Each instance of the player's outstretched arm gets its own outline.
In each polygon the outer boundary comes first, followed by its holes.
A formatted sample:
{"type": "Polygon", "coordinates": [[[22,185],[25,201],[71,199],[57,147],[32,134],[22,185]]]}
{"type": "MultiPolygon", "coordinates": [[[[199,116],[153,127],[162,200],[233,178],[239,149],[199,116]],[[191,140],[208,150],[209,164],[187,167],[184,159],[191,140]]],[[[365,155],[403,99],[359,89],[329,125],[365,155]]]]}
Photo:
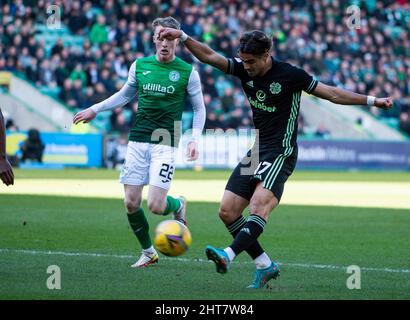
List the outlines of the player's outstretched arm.
{"type": "Polygon", "coordinates": [[[390,97],[378,98],[359,94],[339,88],[327,85],[319,82],[312,94],[316,96],[330,101],[337,104],[348,105],[362,105],[375,106],[386,110],[390,109],[393,105],[393,101],[390,97]]]}
{"type": "Polygon", "coordinates": [[[228,67],[228,59],[218,53],[205,44],[202,43],[188,36],[181,30],[170,28],[163,28],[158,35],[160,41],[165,38],[171,40],[179,38],[191,52],[192,54],[202,62],[213,66],[219,69],[224,72],[226,72],[228,67]]]}
{"type": "Polygon", "coordinates": [[[94,119],[99,112],[116,109],[125,105],[129,102],[135,97],[137,92],[135,88],[127,83],[121,88],[121,90],[105,100],[86,109],[76,114],[73,119],[73,123],[77,124],[81,122],[87,123],[94,119]]]}
{"type": "Polygon", "coordinates": [[[14,183],[14,176],[12,168],[10,164],[7,159],[6,152],[6,139],[4,121],[2,113],[0,108],[0,177],[3,183],[7,185],[7,186],[15,184],[14,183]]]}
{"type": "Polygon", "coordinates": [[[130,67],[127,81],[123,87],[116,93],[111,96],[105,100],[90,107],[76,114],[73,119],[73,123],[77,124],[81,122],[87,123],[94,119],[98,113],[104,111],[113,110],[117,108],[122,107],[128,103],[136,96],[137,92],[138,84],[137,80],[135,76],[136,62],[134,62],[130,67]]]}

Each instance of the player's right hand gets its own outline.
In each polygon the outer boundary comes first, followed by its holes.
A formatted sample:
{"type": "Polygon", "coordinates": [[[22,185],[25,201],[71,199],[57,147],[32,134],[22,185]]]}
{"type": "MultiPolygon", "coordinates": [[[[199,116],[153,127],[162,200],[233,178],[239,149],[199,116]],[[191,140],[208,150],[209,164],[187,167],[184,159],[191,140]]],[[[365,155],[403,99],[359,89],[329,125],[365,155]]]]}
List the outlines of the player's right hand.
{"type": "Polygon", "coordinates": [[[388,97],[384,98],[376,98],[375,101],[374,105],[379,108],[381,108],[385,110],[388,110],[392,108],[393,106],[393,101],[391,97],[388,97]]]}
{"type": "Polygon", "coordinates": [[[182,34],[182,31],[177,29],[171,28],[164,28],[158,32],[158,40],[162,41],[163,39],[172,40],[180,38],[182,34]]]}
{"type": "Polygon", "coordinates": [[[81,123],[79,122],[87,123],[94,119],[96,116],[96,112],[95,112],[90,108],[88,108],[84,110],[75,114],[73,119],[73,123],[76,124],[81,123]]]}
{"type": "Polygon", "coordinates": [[[5,186],[13,185],[14,183],[14,176],[11,165],[10,164],[7,159],[2,159],[4,160],[0,160],[0,177],[3,183],[7,185],[5,186]]]}

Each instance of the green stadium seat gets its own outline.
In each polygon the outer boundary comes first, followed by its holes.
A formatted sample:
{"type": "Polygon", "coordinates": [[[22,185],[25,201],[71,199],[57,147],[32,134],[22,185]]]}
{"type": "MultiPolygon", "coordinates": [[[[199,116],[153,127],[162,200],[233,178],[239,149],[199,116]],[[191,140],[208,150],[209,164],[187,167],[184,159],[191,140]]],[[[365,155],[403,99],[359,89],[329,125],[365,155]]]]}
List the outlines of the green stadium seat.
{"type": "Polygon", "coordinates": [[[393,128],[398,129],[399,129],[400,123],[399,119],[398,118],[394,118],[388,117],[390,118],[383,118],[379,119],[382,120],[380,121],[388,125],[393,128]]]}
{"type": "Polygon", "coordinates": [[[42,86],[40,89],[41,92],[48,95],[52,96],[54,98],[58,98],[58,94],[60,93],[61,89],[62,88],[56,87],[52,88],[48,86],[42,86]]]}

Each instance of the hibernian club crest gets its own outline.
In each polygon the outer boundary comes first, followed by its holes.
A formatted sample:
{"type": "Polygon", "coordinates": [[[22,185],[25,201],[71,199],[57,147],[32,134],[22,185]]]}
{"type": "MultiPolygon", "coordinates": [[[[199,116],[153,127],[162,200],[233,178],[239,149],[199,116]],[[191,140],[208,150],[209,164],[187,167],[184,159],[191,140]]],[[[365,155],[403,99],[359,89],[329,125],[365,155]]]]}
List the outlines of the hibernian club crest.
{"type": "Polygon", "coordinates": [[[169,74],[169,79],[174,82],[177,82],[180,78],[180,73],[177,71],[171,71],[169,74]]]}
{"type": "Polygon", "coordinates": [[[272,82],[270,86],[270,92],[273,94],[278,94],[281,90],[281,86],[280,84],[276,82],[272,82]]]}

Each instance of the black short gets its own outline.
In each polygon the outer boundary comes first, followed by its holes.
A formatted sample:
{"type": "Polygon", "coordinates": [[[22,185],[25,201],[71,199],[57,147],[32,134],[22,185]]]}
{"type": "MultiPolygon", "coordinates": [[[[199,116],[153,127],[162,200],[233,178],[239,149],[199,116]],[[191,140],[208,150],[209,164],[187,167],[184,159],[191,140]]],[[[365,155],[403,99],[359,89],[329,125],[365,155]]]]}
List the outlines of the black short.
{"type": "Polygon", "coordinates": [[[297,147],[296,147],[286,149],[283,153],[274,152],[270,150],[264,151],[259,151],[259,158],[249,150],[247,154],[237,166],[232,173],[228,181],[225,189],[230,191],[250,201],[258,182],[262,181],[263,187],[272,191],[276,198],[280,201],[284,189],[284,185],[288,178],[292,173],[295,167],[297,160],[297,147]]]}

